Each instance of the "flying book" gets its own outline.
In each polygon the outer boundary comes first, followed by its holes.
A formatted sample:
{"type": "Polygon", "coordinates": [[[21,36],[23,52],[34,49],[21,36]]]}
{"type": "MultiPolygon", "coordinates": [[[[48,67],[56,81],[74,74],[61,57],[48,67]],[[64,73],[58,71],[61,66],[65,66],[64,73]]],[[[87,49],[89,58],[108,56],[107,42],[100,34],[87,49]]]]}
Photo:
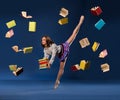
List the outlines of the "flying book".
{"type": "Polygon", "coordinates": [[[95,27],[99,30],[101,30],[104,25],[106,24],[103,19],[100,19],[95,25],[95,27]]]}
{"type": "Polygon", "coordinates": [[[101,65],[101,69],[103,72],[107,72],[110,71],[110,67],[109,64],[106,63],[101,65]]]}
{"type": "Polygon", "coordinates": [[[17,69],[17,65],[9,65],[9,69],[12,71],[16,71],[17,69]]]}
{"type": "Polygon", "coordinates": [[[29,53],[31,53],[33,51],[33,47],[25,47],[22,49],[18,49],[20,48],[16,45],[11,47],[13,48],[12,49],[16,52],[24,51],[23,52],[24,54],[29,53]]]}
{"type": "Polygon", "coordinates": [[[22,17],[29,19],[27,18],[32,18],[32,16],[26,14],[28,13],[26,11],[22,11],[22,13],[21,11],[22,17]]]}
{"type": "Polygon", "coordinates": [[[6,25],[8,28],[12,28],[16,26],[16,24],[15,20],[12,20],[8,22],[7,21],[6,25]]]}
{"type": "Polygon", "coordinates": [[[11,47],[13,48],[12,49],[16,52],[20,51],[18,50],[18,46],[16,45],[11,47]]]}
{"type": "Polygon", "coordinates": [[[22,67],[18,67],[17,70],[13,71],[13,74],[16,76],[20,75],[23,71],[23,68],[22,67]]]}
{"type": "Polygon", "coordinates": [[[88,39],[89,38],[84,38],[79,41],[79,42],[81,46],[81,48],[84,48],[90,45],[90,43],[88,39]]]}
{"type": "Polygon", "coordinates": [[[90,9],[91,13],[96,16],[98,16],[103,12],[100,6],[96,6],[98,7],[94,7],[90,9]]]}
{"type": "Polygon", "coordinates": [[[81,60],[80,63],[80,70],[85,70],[89,68],[90,67],[90,63],[92,62],[89,61],[81,60]]]}
{"type": "Polygon", "coordinates": [[[13,29],[12,29],[8,31],[5,36],[7,38],[11,38],[14,34],[14,33],[13,29]]]}
{"type": "Polygon", "coordinates": [[[108,54],[107,49],[104,49],[104,50],[100,52],[99,57],[100,58],[105,58],[108,54]]]}
{"type": "Polygon", "coordinates": [[[68,22],[68,18],[63,18],[61,19],[57,22],[61,25],[67,24],[68,22]]]}
{"type": "Polygon", "coordinates": [[[24,49],[23,47],[23,52],[24,54],[29,53],[31,53],[33,51],[33,47],[25,47],[24,49]]]}
{"type": "Polygon", "coordinates": [[[66,17],[69,13],[67,9],[63,8],[61,8],[59,15],[63,16],[61,17],[66,17]]]}
{"type": "Polygon", "coordinates": [[[29,24],[29,32],[35,32],[36,30],[36,22],[34,21],[30,21],[29,24]]]}
{"type": "Polygon", "coordinates": [[[71,68],[72,71],[76,71],[80,70],[80,68],[79,64],[75,64],[77,65],[73,65],[71,68]]]}
{"type": "Polygon", "coordinates": [[[92,47],[93,52],[96,52],[100,44],[101,43],[95,42],[94,43],[92,47]]]}

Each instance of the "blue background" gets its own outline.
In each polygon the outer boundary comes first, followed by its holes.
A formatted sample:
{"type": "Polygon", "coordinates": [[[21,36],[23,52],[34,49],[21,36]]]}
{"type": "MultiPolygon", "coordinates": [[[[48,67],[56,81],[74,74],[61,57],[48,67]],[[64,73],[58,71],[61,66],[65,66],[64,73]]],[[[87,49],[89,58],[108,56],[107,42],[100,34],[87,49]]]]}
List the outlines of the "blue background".
{"type": "Polygon", "coordinates": [[[57,57],[50,70],[49,69],[43,70],[39,70],[38,59],[43,58],[43,49],[40,44],[41,38],[44,35],[49,35],[57,45],[66,41],[72,33],[78,22],[81,15],[85,15],[85,20],[78,34],[76,39],[71,46],[70,50],[70,54],[67,61],[65,68],[65,72],[62,79],[69,80],[120,80],[119,69],[120,71],[119,62],[120,51],[119,26],[120,19],[119,8],[120,10],[119,2],[114,2],[113,0],[109,1],[97,0],[44,0],[28,0],[30,1],[24,0],[5,0],[0,3],[0,80],[55,80],[59,67],[59,60],[57,57]],[[75,64],[79,64],[81,59],[89,60],[91,61],[91,65],[89,70],[83,71],[79,71],[75,72],[71,71],[71,66],[75,64]],[[62,7],[64,7],[70,11],[68,16],[69,20],[69,23],[65,25],[61,26],[58,24],[58,20],[63,17],[59,16],[59,12],[62,7]],[[5,33],[9,30],[6,26],[6,22],[13,20],[14,19],[17,25],[13,29],[15,34],[12,38],[8,39],[5,38],[5,33]],[[18,45],[20,48],[32,46],[34,47],[33,52],[30,54],[16,53],[10,48],[15,45],[18,45]],[[9,69],[9,64],[16,64],[19,66],[24,68],[24,72],[19,76],[15,77],[9,69]],[[98,5],[102,8],[103,12],[100,16],[93,16],[90,12],[90,8],[98,5]],[[83,38],[87,36],[91,44],[91,45],[83,49],[79,46],[79,40],[83,38]],[[28,25],[29,21],[37,21],[37,31],[34,33],[28,32],[28,25]],[[107,24],[99,31],[93,26],[101,17],[107,24]],[[104,73],[100,70],[100,65],[107,62],[110,66],[110,72],[104,73]],[[109,54],[105,59],[98,59],[98,55],[103,49],[107,49],[109,54]],[[34,17],[31,19],[25,19],[21,17],[21,11],[28,11],[28,15],[32,15],[34,17]],[[94,53],[91,48],[94,41],[100,42],[100,46],[98,50],[94,53]]]}

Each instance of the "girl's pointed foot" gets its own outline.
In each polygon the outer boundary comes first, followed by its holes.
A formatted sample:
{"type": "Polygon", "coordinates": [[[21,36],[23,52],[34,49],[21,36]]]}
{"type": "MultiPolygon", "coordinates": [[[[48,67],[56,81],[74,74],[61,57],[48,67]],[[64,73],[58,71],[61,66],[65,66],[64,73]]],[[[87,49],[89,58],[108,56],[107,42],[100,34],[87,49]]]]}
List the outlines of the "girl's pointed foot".
{"type": "Polygon", "coordinates": [[[55,82],[54,89],[57,89],[60,83],[60,81],[58,80],[55,82]]]}
{"type": "Polygon", "coordinates": [[[82,15],[80,18],[80,19],[79,23],[82,24],[84,20],[84,16],[82,15]]]}

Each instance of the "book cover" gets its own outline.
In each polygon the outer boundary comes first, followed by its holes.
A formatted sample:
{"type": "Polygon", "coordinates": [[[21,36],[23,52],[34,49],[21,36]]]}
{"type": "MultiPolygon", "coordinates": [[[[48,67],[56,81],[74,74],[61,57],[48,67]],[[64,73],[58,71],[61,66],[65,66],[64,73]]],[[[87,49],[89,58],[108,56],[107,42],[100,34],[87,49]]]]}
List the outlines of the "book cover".
{"type": "Polygon", "coordinates": [[[101,30],[104,25],[106,24],[103,19],[100,19],[95,25],[95,27],[99,30],[101,30]]]}
{"type": "Polygon", "coordinates": [[[100,52],[99,57],[100,58],[105,58],[108,54],[108,53],[107,49],[104,49],[104,50],[100,52]]]}
{"type": "Polygon", "coordinates": [[[16,71],[17,69],[17,65],[9,65],[9,69],[12,71],[16,71]]]}
{"type": "Polygon", "coordinates": [[[90,9],[91,13],[96,16],[98,16],[103,12],[100,6],[96,6],[98,7],[94,7],[90,9]]]}
{"type": "Polygon", "coordinates": [[[7,21],[6,25],[8,28],[12,28],[16,26],[16,24],[15,20],[12,20],[8,22],[7,21]]]}
{"type": "Polygon", "coordinates": [[[81,48],[84,48],[90,45],[90,43],[88,39],[89,38],[84,38],[79,41],[79,42],[81,46],[81,48]]]}
{"type": "Polygon", "coordinates": [[[6,33],[5,38],[11,38],[14,34],[14,32],[12,28],[11,30],[10,30],[6,33]]]}
{"type": "Polygon", "coordinates": [[[36,32],[36,22],[34,21],[30,21],[29,24],[29,32],[36,32]]]}
{"type": "Polygon", "coordinates": [[[68,14],[69,13],[67,9],[63,8],[61,8],[59,15],[63,16],[61,17],[66,17],[68,14]]]}
{"type": "Polygon", "coordinates": [[[33,51],[33,47],[25,47],[24,49],[23,47],[23,52],[24,54],[29,53],[31,53],[33,51]]]}
{"type": "Polygon", "coordinates": [[[13,71],[13,74],[16,76],[20,75],[23,71],[23,68],[22,67],[18,67],[16,71],[13,71]]]}
{"type": "Polygon", "coordinates": [[[77,65],[73,65],[71,68],[72,71],[76,71],[80,70],[80,68],[79,64],[75,64],[77,65]]]}
{"type": "Polygon", "coordinates": [[[96,52],[100,44],[101,43],[95,42],[94,41],[92,48],[93,52],[96,52]]]}
{"type": "Polygon", "coordinates": [[[68,18],[63,18],[61,19],[57,22],[61,25],[67,24],[68,22],[68,18]]]}
{"type": "Polygon", "coordinates": [[[108,63],[104,63],[106,64],[101,64],[101,70],[104,72],[108,72],[110,69],[110,67],[108,63]]]}

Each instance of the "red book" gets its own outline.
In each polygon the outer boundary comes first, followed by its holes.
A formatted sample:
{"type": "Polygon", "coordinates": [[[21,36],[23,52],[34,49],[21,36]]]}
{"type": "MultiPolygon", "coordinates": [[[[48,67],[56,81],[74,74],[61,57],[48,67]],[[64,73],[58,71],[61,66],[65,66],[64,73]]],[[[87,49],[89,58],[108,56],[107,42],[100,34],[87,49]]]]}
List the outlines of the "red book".
{"type": "Polygon", "coordinates": [[[39,64],[48,64],[48,61],[43,61],[45,62],[39,62],[39,64]]]}
{"type": "Polygon", "coordinates": [[[97,7],[90,8],[92,9],[90,10],[93,15],[98,16],[103,12],[101,8],[99,7],[101,6],[97,6],[97,7]]]}
{"type": "Polygon", "coordinates": [[[78,64],[77,64],[71,67],[72,72],[73,71],[77,71],[81,69],[80,68],[78,64]]]}
{"type": "Polygon", "coordinates": [[[74,66],[72,66],[71,69],[73,71],[77,71],[77,68],[74,66]]]}

